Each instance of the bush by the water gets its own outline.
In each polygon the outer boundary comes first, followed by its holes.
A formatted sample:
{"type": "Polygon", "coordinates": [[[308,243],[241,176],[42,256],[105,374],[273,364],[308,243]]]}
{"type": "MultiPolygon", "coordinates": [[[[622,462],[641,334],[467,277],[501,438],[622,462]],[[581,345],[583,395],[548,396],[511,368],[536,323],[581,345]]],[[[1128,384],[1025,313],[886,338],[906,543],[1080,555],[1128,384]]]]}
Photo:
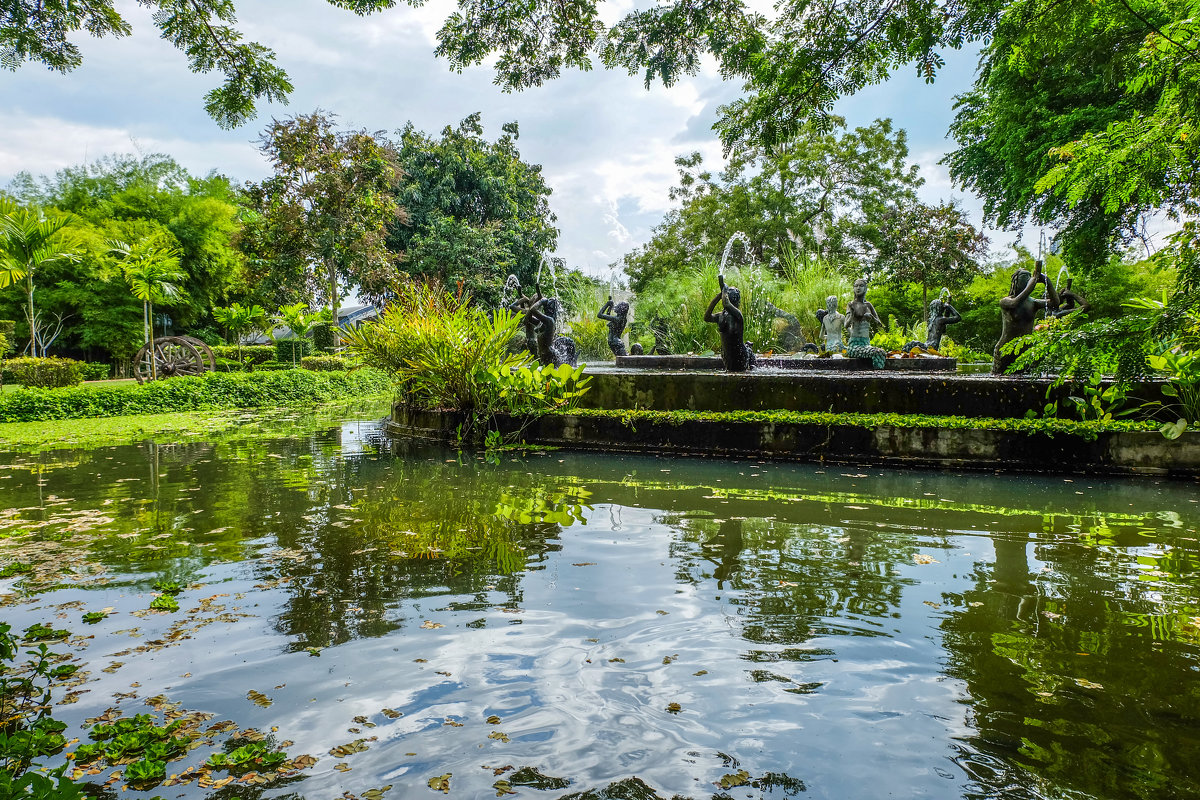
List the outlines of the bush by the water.
{"type": "Polygon", "coordinates": [[[19,388],[0,395],[0,422],[12,422],[151,414],[221,408],[244,408],[315,404],[386,393],[391,385],[387,376],[378,370],[362,369],[349,372],[317,372],[299,369],[289,369],[285,371],[253,373],[208,373],[202,376],[172,378],[139,385],[127,384],[101,388],[75,387],[52,389],[19,388]]]}
{"type": "Polygon", "coordinates": [[[76,386],[84,380],[85,370],[89,365],[72,359],[53,357],[47,358],[24,358],[12,359],[5,362],[5,381],[28,387],[52,388],[76,386]]]}

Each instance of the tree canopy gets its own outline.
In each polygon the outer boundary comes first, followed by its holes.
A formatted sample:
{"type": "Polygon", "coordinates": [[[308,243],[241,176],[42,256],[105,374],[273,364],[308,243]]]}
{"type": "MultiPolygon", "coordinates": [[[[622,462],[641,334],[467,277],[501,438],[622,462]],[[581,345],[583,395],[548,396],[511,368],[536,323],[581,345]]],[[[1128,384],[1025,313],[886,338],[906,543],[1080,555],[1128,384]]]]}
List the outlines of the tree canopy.
{"type": "Polygon", "coordinates": [[[505,123],[502,136],[492,143],[484,138],[479,113],[471,114],[453,129],[448,125],[437,139],[415,129],[411,123],[404,128],[396,145],[403,174],[395,186],[396,199],[406,210],[406,218],[392,223],[388,246],[405,254],[405,268],[411,275],[433,277],[452,288],[461,280],[465,289],[484,302],[497,300],[507,274],[515,274],[523,286],[531,286],[544,256],[555,249],[558,233],[548,199],[551,192],[541,173],[541,166],[522,161],[517,145],[519,130],[516,123],[505,123]]]}
{"type": "Polygon", "coordinates": [[[382,301],[398,279],[397,255],[386,247],[387,227],[404,216],[393,195],[393,188],[402,173],[394,149],[379,132],[337,130],[333,116],[319,111],[271,123],[261,137],[261,149],[270,161],[274,173],[260,183],[248,183],[244,195],[249,211],[241,247],[251,256],[250,272],[255,298],[270,308],[300,300],[311,303],[323,299],[336,313],[342,289],[355,290],[366,301],[382,301]]]}
{"type": "Polygon", "coordinates": [[[754,259],[766,264],[781,257],[785,249],[796,247],[832,260],[870,260],[881,244],[881,224],[891,207],[916,202],[915,190],[922,182],[915,165],[908,164],[905,132],[894,130],[889,119],[847,131],[844,120],[834,118],[831,129],[808,123],[790,143],[769,148],[739,145],[731,155],[727,168],[717,176],[705,170],[699,153],[677,159],[681,181],[670,193],[681,205],[667,214],[646,246],[626,256],[623,263],[636,291],[651,279],[701,259],[718,260],[728,239],[736,232],[747,234],[754,259]]]}

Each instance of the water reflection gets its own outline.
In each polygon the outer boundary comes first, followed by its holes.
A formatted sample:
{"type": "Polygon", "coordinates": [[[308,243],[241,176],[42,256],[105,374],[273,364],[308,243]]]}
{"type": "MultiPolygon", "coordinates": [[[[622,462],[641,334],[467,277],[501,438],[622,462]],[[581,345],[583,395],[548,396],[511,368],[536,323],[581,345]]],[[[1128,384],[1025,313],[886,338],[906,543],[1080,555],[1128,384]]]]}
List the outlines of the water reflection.
{"type": "MultiPolygon", "coordinates": [[[[91,675],[61,715],[74,724],[115,702],[131,709],[156,692],[292,740],[289,750],[322,757],[302,781],[263,795],[319,798],[391,785],[399,797],[430,792],[429,780],[450,774],[451,797],[492,797],[506,790],[554,798],[878,797],[882,794],[940,797],[1186,797],[1200,794],[1194,770],[1200,709],[1190,688],[1200,653],[1199,559],[1194,488],[1183,484],[868,471],[773,464],[546,453],[488,459],[381,439],[368,424],[166,446],[160,444],[4,456],[0,476],[8,508],[0,513],[0,563],[29,566],[0,582],[7,616],[19,627],[56,615],[72,628],[91,675]],[[152,584],[163,578],[187,585],[179,616],[147,613],[152,584]],[[76,616],[100,605],[115,608],[109,618],[85,630],[76,616]],[[246,700],[248,688],[271,700],[266,706],[246,700]]],[[[261,789],[233,785],[218,796],[257,797],[261,789]]],[[[195,786],[172,789],[199,798],[195,786]]]]}

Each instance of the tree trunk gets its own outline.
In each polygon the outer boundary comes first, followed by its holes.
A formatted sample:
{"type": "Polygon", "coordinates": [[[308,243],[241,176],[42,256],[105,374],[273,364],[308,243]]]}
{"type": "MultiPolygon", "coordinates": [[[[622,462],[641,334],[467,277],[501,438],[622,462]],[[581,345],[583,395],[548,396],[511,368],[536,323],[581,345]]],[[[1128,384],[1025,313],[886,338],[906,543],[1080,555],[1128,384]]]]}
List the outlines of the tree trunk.
{"type": "Polygon", "coordinates": [[[31,268],[27,278],[28,288],[28,314],[30,330],[30,349],[31,357],[36,358],[38,357],[36,338],[36,328],[34,302],[34,288],[31,268]]]}
{"type": "Polygon", "coordinates": [[[150,339],[148,301],[144,301],[143,306],[143,328],[144,344],[149,343],[150,339]]]}
{"type": "Polygon", "coordinates": [[[335,264],[329,262],[330,293],[332,325],[331,331],[333,348],[336,351],[340,344],[338,320],[338,311],[339,305],[336,272],[335,264]]]}
{"type": "Polygon", "coordinates": [[[151,361],[151,380],[157,380],[156,363],[156,357],[154,341],[153,308],[152,303],[148,301],[149,327],[149,344],[150,346],[149,353],[151,361]]]}

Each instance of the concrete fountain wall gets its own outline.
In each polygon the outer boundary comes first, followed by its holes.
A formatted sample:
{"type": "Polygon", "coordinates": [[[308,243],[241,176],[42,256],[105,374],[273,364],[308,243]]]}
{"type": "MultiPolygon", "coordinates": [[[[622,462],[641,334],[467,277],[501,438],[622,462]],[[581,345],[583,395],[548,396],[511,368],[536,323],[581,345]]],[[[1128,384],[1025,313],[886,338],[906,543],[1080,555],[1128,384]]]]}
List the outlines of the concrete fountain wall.
{"type": "MultiPolygon", "coordinates": [[[[972,417],[1023,417],[1029,409],[1041,410],[1049,399],[1064,399],[1073,392],[1066,386],[1053,389],[1051,379],[932,373],[858,371],[825,373],[764,370],[743,374],[706,371],[656,371],[604,367],[588,371],[592,386],[580,403],[584,408],[713,411],[778,410],[945,415],[972,417]]],[[[1162,383],[1136,384],[1129,395],[1146,402],[1163,401],[1162,383]]]]}

